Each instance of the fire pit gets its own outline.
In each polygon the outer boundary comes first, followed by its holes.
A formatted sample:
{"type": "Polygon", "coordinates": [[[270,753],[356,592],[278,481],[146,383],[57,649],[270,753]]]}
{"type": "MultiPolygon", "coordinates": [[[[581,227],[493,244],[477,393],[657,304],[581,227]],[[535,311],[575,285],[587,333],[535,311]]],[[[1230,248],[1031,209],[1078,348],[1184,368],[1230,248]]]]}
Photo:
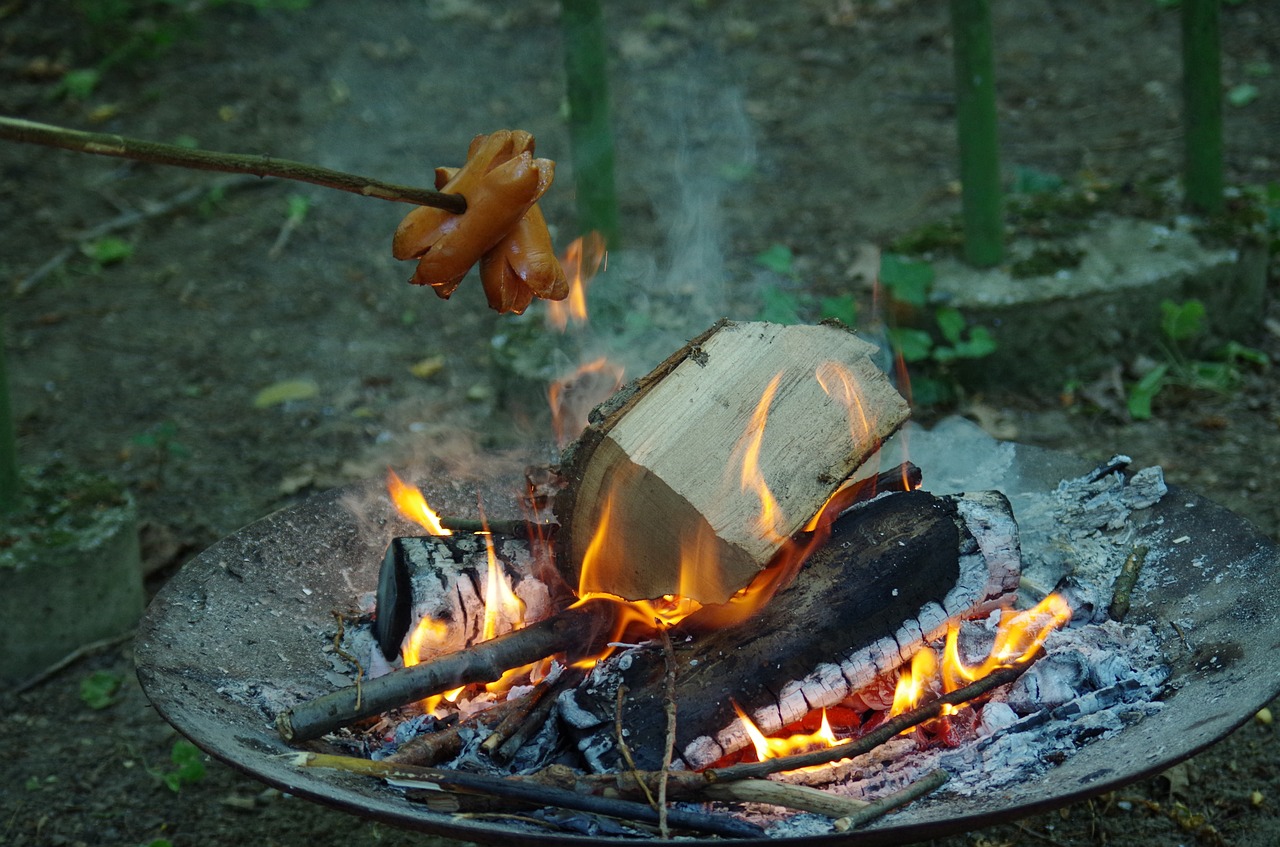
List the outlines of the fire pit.
{"type": "MultiPolygon", "coordinates": [[[[333,628],[332,610],[350,608],[357,596],[374,590],[387,541],[417,532],[388,506],[379,486],[371,483],[328,493],[259,521],[207,550],[170,582],[152,604],[138,636],[137,657],[143,687],[162,715],[208,753],[284,791],[402,826],[473,841],[620,842],[627,839],[548,834],[499,819],[458,818],[406,800],[400,790],[352,773],[294,767],[286,745],[256,702],[266,692],[282,692],[281,708],[351,681],[338,677],[322,647],[333,628]]],[[[971,829],[1069,803],[1159,771],[1219,740],[1280,692],[1271,659],[1280,641],[1280,551],[1245,521],[1202,498],[1173,487],[1158,503],[1131,516],[1126,545],[1148,547],[1151,559],[1134,593],[1129,621],[1150,626],[1169,676],[1162,689],[1163,706],[1111,736],[1081,746],[1059,764],[980,793],[945,789],[881,820],[844,834],[779,836],[758,843],[896,844],[971,829]]],[[[996,488],[1008,495],[1021,522],[1036,497],[1091,469],[1085,461],[1035,448],[984,441],[953,427],[931,433],[911,431],[911,455],[932,491],[996,488]]],[[[434,506],[451,515],[472,513],[477,491],[440,485],[425,491],[434,506]]],[[[517,486],[496,481],[481,492],[493,520],[517,516],[499,512],[517,486]]],[[[1040,533],[1024,531],[1022,542],[1026,559],[1062,557],[1040,533]]]]}

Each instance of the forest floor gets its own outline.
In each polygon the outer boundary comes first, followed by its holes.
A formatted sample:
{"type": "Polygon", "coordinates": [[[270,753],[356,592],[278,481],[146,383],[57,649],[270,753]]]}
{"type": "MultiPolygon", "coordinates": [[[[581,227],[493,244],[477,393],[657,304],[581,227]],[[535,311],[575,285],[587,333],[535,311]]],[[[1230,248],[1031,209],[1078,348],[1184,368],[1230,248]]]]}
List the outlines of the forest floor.
{"type": "MultiPolygon", "coordinates": [[[[292,183],[223,184],[216,175],[11,144],[0,145],[0,267],[9,371],[22,457],[32,465],[61,461],[124,480],[139,499],[150,591],[215,539],[312,493],[414,464],[437,463],[463,481],[496,455],[546,462],[553,456],[547,412],[528,399],[542,390],[510,367],[512,345],[542,330],[540,305],[520,319],[490,313],[472,279],[448,303],[405,283],[412,269],[389,256],[390,236],[407,207],[292,183]],[[196,189],[198,199],[112,232],[117,245],[87,231],[196,189]],[[288,382],[304,386],[294,400],[255,403],[262,390],[288,382]]],[[[616,258],[629,332],[584,334],[552,363],[616,345],[634,376],[721,316],[752,320],[780,297],[812,319],[819,300],[850,294],[867,312],[878,247],[958,210],[947,6],[940,1],[644,2],[606,3],[624,243],[616,258]],[[755,258],[776,244],[790,248],[789,265],[766,269],[755,258]]],[[[316,1],[300,11],[213,2],[179,13],[169,4],[137,3],[122,29],[71,11],[96,5],[21,0],[0,4],[0,113],[99,131],[300,160],[407,184],[426,184],[436,164],[458,164],[472,135],[505,126],[528,129],[562,169],[543,205],[561,244],[575,234],[556,3],[461,0],[428,3],[316,1]],[[157,48],[175,19],[183,24],[169,48],[112,63],[89,92],[65,85],[64,71],[92,67],[130,32],[157,48]]],[[[177,734],[151,710],[133,677],[128,643],[81,662],[27,693],[0,696],[0,844],[364,844],[424,844],[431,840],[281,795],[219,764],[175,794],[162,781],[177,734]],[[79,698],[81,680],[98,669],[125,680],[110,707],[94,711],[79,698]]],[[[995,3],[1001,147],[1006,171],[1058,175],[1074,184],[1144,187],[1174,178],[1181,162],[1179,16],[1162,2],[995,3]]],[[[1241,514],[1272,538],[1280,538],[1280,387],[1272,371],[1243,368],[1232,391],[1166,390],[1148,420],[1131,420],[1113,387],[1143,364],[1120,350],[1104,373],[1063,373],[1063,390],[1037,394],[962,388],[951,407],[1000,437],[1102,460],[1119,451],[1241,514]]],[[[938,846],[1280,844],[1280,749],[1273,726],[1255,720],[1170,773],[1061,810],[935,842],[938,846]]],[[[1264,186],[1280,172],[1280,5],[1254,0],[1223,7],[1224,83],[1255,88],[1226,109],[1226,175],[1231,185],[1264,186]]],[[[1272,307],[1254,336],[1237,339],[1280,359],[1280,314],[1272,307]]]]}

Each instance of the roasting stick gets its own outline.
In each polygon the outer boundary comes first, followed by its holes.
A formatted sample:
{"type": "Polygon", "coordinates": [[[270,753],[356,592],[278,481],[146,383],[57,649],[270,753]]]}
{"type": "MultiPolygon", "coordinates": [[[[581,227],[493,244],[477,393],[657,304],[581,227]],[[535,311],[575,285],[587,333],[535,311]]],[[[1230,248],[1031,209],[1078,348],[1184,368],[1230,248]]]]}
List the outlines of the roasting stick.
{"type": "Polygon", "coordinates": [[[379,180],[265,155],[234,154],[189,148],[112,134],[85,132],[0,115],[0,139],[67,149],[79,152],[203,170],[248,174],[262,178],[269,176],[305,182],[385,200],[437,207],[456,214],[466,212],[466,200],[460,195],[383,182],[379,180]]]}
{"type": "MultiPolygon", "coordinates": [[[[354,757],[314,753],[289,754],[295,766],[338,769],[385,779],[420,783],[474,791],[515,800],[599,814],[645,823],[658,823],[660,813],[646,804],[633,801],[613,799],[523,780],[509,779],[474,773],[416,766],[391,764],[354,757]]],[[[677,828],[730,837],[758,838],[765,834],[763,829],[754,824],[723,815],[677,810],[667,811],[668,822],[677,828]]]]}

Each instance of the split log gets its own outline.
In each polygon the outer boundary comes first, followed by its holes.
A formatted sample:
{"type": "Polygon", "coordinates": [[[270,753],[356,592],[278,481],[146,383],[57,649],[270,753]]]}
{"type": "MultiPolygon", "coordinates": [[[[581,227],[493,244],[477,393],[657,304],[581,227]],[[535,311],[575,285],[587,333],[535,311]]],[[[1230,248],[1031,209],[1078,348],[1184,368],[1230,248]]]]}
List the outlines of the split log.
{"type": "Polygon", "coordinates": [[[674,593],[706,603],[721,603],[750,582],[789,537],[801,529],[831,495],[906,420],[910,408],[870,359],[876,348],[839,326],[789,326],[721,321],[596,411],[596,420],[566,452],[560,471],[568,484],[556,498],[555,511],[560,523],[557,564],[570,584],[631,599],[650,599],[674,593]],[[699,578],[681,582],[682,551],[697,546],[699,578]],[[594,564],[582,576],[589,550],[594,564]]]}
{"type": "MultiPolygon", "coordinates": [[[[701,636],[677,651],[675,699],[679,710],[676,750],[685,766],[699,769],[750,743],[731,705],[735,700],[765,733],[776,731],[818,708],[833,705],[904,663],[924,641],[941,636],[948,620],[984,612],[1012,600],[1019,574],[1017,531],[1007,500],[998,493],[939,498],[922,491],[890,495],[851,511],[835,522],[829,542],[812,554],[797,578],[749,622],[701,636]]],[[[616,686],[628,687],[622,718],[637,767],[657,771],[662,756],[664,663],[661,649],[643,646],[606,660],[576,689],[561,696],[560,711],[589,767],[600,772],[618,769],[614,728],[616,686]]],[[[681,628],[699,624],[695,613],[671,634],[679,646],[681,628]]]]}

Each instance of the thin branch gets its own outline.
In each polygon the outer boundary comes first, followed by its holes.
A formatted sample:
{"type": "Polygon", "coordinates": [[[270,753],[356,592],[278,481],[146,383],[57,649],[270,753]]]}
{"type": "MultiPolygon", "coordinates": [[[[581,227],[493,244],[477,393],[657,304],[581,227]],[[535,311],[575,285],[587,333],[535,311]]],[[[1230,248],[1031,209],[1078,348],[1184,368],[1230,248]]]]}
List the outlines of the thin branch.
{"type": "Polygon", "coordinates": [[[19,684],[10,691],[15,694],[22,693],[41,684],[81,659],[124,643],[134,638],[136,634],[136,629],[131,629],[116,636],[84,644],[34,676],[19,684]]]}
{"type": "Polygon", "coordinates": [[[1113,596],[1108,608],[1108,614],[1111,619],[1122,623],[1130,608],[1131,595],[1139,577],[1148,552],[1147,546],[1137,546],[1131,552],[1123,564],[1121,570],[1113,584],[1113,596]]]}
{"type": "Polygon", "coordinates": [[[677,714],[675,694],[675,681],[676,661],[670,635],[664,627],[659,631],[664,653],[665,670],[664,675],[664,707],[667,723],[663,756],[658,785],[659,823],[660,837],[665,840],[670,838],[667,817],[667,792],[676,738],[676,720],[677,714]]]}
{"type": "Polygon", "coordinates": [[[60,148],[86,153],[196,169],[284,178],[386,200],[434,207],[458,214],[466,211],[466,200],[460,195],[388,183],[370,178],[298,162],[261,155],[235,154],[195,149],[111,134],[85,132],[19,119],[0,116],[0,139],[60,148]]]}
{"type": "MultiPolygon", "coordinates": [[[[540,805],[554,806],[649,823],[657,822],[658,813],[647,804],[601,797],[526,781],[459,771],[391,764],[352,757],[311,753],[300,753],[290,757],[298,767],[318,767],[339,769],[386,779],[433,784],[481,792],[540,805]]],[[[673,810],[669,812],[670,823],[679,828],[731,837],[759,838],[763,836],[763,830],[756,825],[726,816],[707,813],[673,810]]]]}
{"type": "Polygon", "coordinates": [[[935,791],[948,781],[950,775],[944,770],[939,769],[933,771],[898,791],[885,796],[869,804],[864,808],[835,821],[833,825],[837,831],[844,832],[860,826],[882,817],[889,812],[917,799],[935,791]]]}

